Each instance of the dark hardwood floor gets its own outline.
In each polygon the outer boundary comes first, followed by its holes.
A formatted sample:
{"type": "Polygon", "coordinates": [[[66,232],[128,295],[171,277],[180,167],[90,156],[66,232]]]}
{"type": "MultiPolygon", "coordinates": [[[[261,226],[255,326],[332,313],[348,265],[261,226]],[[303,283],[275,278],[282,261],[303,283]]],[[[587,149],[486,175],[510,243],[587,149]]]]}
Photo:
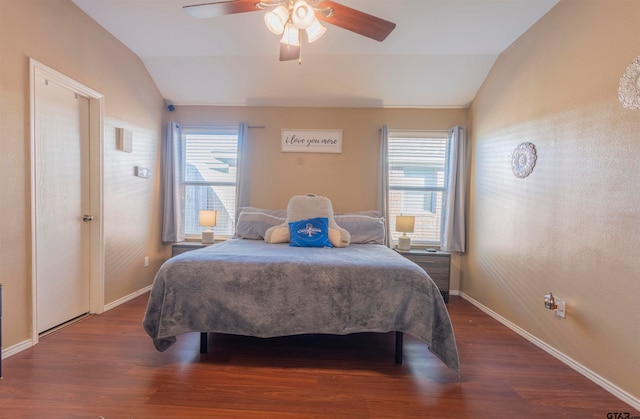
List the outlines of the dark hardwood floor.
{"type": "Polygon", "coordinates": [[[345,336],[302,336],[272,339],[262,339],[216,334],[209,337],[209,354],[199,355],[199,334],[193,333],[180,336],[177,343],[164,353],[157,352],[141,325],[147,294],[105,313],[80,321],[42,339],[38,345],[3,361],[3,379],[0,383],[0,417],[156,418],[160,417],[257,418],[423,418],[544,417],[607,418],[607,412],[629,412],[632,417],[640,413],[492,319],[459,297],[452,297],[448,306],[455,329],[461,363],[461,379],[457,378],[416,339],[405,334],[404,365],[393,363],[394,334],[364,334],[345,336]]]}

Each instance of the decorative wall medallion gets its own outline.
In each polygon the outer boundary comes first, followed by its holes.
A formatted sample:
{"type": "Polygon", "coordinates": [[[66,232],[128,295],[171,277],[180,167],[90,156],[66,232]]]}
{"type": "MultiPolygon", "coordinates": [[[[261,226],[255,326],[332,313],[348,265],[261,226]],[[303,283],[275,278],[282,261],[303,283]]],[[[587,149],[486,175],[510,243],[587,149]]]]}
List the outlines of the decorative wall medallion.
{"type": "Polygon", "coordinates": [[[622,76],[619,83],[618,94],[619,100],[623,107],[630,109],[640,109],[640,55],[631,62],[622,76]]]}
{"type": "Polygon", "coordinates": [[[537,158],[534,144],[527,142],[523,142],[517,146],[513,152],[511,163],[514,175],[519,178],[525,178],[531,174],[535,165],[537,158]]]}

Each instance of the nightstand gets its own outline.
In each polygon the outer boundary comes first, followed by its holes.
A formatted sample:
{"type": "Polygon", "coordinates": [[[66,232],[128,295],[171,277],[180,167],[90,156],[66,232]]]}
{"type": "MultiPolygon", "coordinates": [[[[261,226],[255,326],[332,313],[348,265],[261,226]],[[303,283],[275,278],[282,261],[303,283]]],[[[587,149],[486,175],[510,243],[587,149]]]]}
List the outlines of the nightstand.
{"type": "Polygon", "coordinates": [[[191,242],[172,243],[172,257],[173,257],[186,252],[202,248],[209,246],[203,244],[199,241],[195,241],[191,242]]]}
{"type": "Polygon", "coordinates": [[[396,249],[395,250],[424,269],[437,285],[444,299],[445,303],[448,303],[449,299],[450,277],[450,253],[443,251],[430,252],[420,249],[413,249],[409,251],[400,251],[396,249]]]}

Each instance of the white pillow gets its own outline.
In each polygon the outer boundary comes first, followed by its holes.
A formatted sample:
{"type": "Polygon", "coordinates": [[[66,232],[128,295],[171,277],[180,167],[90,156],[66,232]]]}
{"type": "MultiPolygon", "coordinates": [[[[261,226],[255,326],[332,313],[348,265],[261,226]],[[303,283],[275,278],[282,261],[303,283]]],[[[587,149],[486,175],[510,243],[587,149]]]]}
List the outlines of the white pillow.
{"type": "Polygon", "coordinates": [[[328,234],[331,244],[335,247],[347,247],[350,242],[350,235],[348,231],[337,225],[335,221],[331,202],[328,198],[317,196],[312,194],[295,196],[290,199],[288,204],[286,220],[282,225],[271,227],[265,232],[265,241],[268,243],[278,243],[289,242],[290,238],[288,223],[311,218],[324,217],[328,218],[329,230],[328,234]]]}

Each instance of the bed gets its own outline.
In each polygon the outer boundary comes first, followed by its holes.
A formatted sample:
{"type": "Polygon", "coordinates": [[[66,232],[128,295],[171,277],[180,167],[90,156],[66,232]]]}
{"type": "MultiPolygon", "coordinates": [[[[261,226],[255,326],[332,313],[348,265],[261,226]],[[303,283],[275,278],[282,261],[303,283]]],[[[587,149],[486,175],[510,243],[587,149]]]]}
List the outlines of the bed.
{"type": "Polygon", "coordinates": [[[395,332],[399,338],[406,332],[426,343],[430,351],[459,376],[459,363],[454,333],[444,301],[436,285],[420,267],[384,245],[359,241],[342,248],[310,247],[293,247],[286,243],[267,243],[263,240],[247,239],[247,235],[205,248],[181,254],[166,261],[156,275],[143,322],[144,328],[159,351],[168,349],[180,334],[191,332],[212,332],[260,337],[273,337],[304,334],[332,334],[341,335],[364,332],[395,332]]]}

